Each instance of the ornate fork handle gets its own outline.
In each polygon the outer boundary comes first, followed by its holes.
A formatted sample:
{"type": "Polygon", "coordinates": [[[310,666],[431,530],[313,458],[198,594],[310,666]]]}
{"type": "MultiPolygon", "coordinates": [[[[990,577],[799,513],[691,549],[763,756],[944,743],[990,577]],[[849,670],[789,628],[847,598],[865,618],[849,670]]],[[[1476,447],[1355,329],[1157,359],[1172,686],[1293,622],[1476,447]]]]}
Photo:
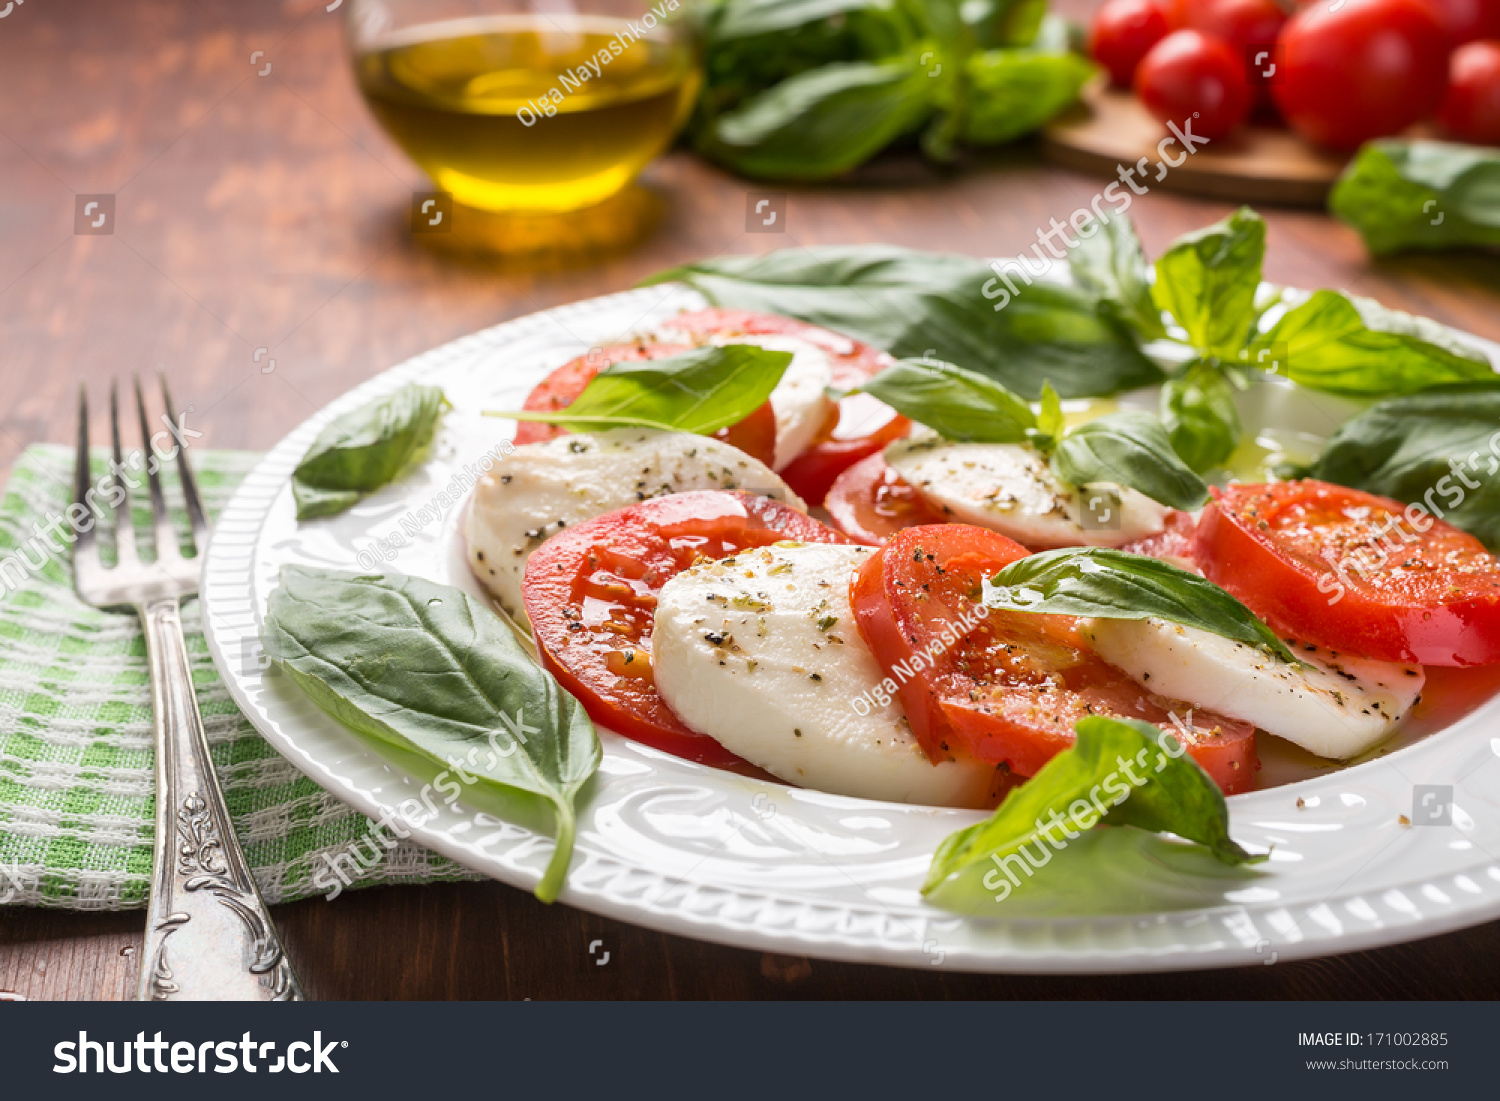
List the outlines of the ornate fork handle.
{"type": "Polygon", "coordinates": [[[138,606],[147,639],[155,716],[157,798],[154,871],[138,990],[140,1000],[303,1000],[303,994],[235,837],[213,766],[194,690],[177,600],[167,598],[138,606]]]}

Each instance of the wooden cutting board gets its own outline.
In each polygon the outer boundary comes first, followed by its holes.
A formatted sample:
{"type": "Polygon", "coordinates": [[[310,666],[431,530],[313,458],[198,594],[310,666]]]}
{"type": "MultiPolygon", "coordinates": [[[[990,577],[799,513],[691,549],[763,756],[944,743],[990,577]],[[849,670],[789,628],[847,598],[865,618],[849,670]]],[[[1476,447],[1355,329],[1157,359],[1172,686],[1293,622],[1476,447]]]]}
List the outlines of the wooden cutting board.
{"type": "MultiPolygon", "coordinates": [[[[1330,188],[1346,164],[1348,156],[1316,149],[1288,130],[1262,125],[1248,125],[1233,135],[1204,146],[1157,182],[1158,145],[1169,132],[1127,91],[1095,83],[1085,89],[1081,103],[1043,129],[1043,146],[1049,159],[1075,170],[1117,179],[1119,166],[1135,166],[1142,156],[1148,158],[1148,186],[1239,202],[1324,207],[1330,188]]],[[[1164,150],[1174,161],[1182,155],[1175,141],[1164,150]]]]}

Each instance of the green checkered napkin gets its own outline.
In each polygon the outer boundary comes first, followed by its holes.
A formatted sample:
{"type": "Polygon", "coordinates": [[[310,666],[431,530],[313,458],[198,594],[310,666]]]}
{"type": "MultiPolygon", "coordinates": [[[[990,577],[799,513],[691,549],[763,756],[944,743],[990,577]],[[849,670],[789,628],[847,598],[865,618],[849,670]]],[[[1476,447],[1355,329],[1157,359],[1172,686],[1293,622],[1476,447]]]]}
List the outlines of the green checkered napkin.
{"type": "MultiPolygon", "coordinates": [[[[143,637],[135,616],[97,611],[76,599],[68,556],[51,553],[38,571],[26,566],[21,584],[13,554],[38,564],[43,543],[32,527],[63,515],[71,499],[72,451],[51,445],[29,448],[16,463],[0,507],[0,904],[111,911],[145,906],[149,888],[154,828],[153,730],[148,670],[143,637]]],[[[274,751],[239,712],[218,675],[198,626],[198,602],[190,601],[183,612],[187,643],[209,743],[234,826],[265,897],[272,904],[318,894],[333,880],[325,860],[368,838],[371,821],[319,788],[274,751]]],[[[408,841],[384,852],[383,859],[354,878],[353,886],[478,879],[457,865],[408,841]]],[[[246,453],[194,451],[193,460],[207,508],[215,515],[257,459],[246,453]]],[[[138,530],[145,532],[149,514],[136,494],[138,530]]],[[[365,859],[339,861],[347,876],[365,859]]],[[[66,525],[53,529],[59,545],[66,525]]],[[[178,487],[167,478],[169,499],[178,487]]]]}

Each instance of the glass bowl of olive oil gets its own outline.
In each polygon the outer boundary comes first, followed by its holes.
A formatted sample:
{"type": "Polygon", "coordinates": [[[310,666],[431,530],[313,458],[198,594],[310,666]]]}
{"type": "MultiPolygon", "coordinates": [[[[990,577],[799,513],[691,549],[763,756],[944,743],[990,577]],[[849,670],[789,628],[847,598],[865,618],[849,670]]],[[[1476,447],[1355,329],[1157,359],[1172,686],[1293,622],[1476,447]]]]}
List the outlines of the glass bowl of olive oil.
{"type": "Polygon", "coordinates": [[[669,146],[688,115],[701,82],[700,62],[681,12],[685,0],[353,0],[345,20],[357,86],[385,130],[458,206],[499,216],[555,218],[599,207],[621,193],[647,164],[669,146]]]}

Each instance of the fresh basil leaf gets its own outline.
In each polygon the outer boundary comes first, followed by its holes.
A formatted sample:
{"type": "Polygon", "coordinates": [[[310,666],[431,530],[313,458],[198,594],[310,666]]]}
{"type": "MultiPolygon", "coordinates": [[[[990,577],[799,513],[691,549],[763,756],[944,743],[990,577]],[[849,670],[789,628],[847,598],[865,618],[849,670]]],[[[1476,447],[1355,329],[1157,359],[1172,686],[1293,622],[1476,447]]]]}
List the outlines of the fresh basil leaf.
{"type": "Polygon", "coordinates": [[[1359,230],[1371,252],[1383,255],[1410,249],[1444,249],[1500,246],[1500,149],[1439,142],[1383,140],[1365,144],[1330,193],[1330,211],[1359,230]]]}
{"type": "Polygon", "coordinates": [[[1037,432],[1045,449],[1049,451],[1065,434],[1067,426],[1060,397],[1049,381],[1044,381],[1040,398],[1041,409],[1037,416],[1037,432]]]}
{"type": "Polygon", "coordinates": [[[323,429],[292,475],[299,520],[341,512],[369,493],[391,482],[404,472],[430,444],[443,411],[450,406],[439,388],[412,384],[336,419],[323,429]]]}
{"type": "Polygon", "coordinates": [[[287,566],[269,602],[264,643],[273,663],[322,708],[357,734],[389,743],[484,780],[535,794],[551,803],[556,825],[556,849],[535,894],[544,902],[556,899],[570,862],[576,825],[575,799],[602,759],[602,749],[586,710],[526,653],[510,629],[492,612],[460,590],[401,575],[369,576],[287,566]]]}
{"type": "Polygon", "coordinates": [[[697,151],[733,170],[756,178],[806,181],[826,179],[854,169],[903,134],[913,131],[931,112],[934,84],[914,56],[877,62],[857,61],[831,63],[791,77],[716,118],[697,138],[697,151]]]}
{"type": "Polygon", "coordinates": [[[1110,308],[1146,342],[1166,337],[1160,309],[1153,298],[1149,267],[1133,224],[1125,214],[1107,212],[1102,219],[1091,219],[1093,230],[1075,229],[1078,243],[1069,260],[1074,282],[1110,308]]]}
{"type": "Polygon", "coordinates": [[[1234,397],[1234,388],[1221,370],[1200,362],[1191,366],[1180,375],[1169,380],[1162,388],[1160,417],[1174,451],[1195,473],[1204,474],[1222,466],[1236,450],[1240,441],[1242,427],[1234,397]]]}
{"type": "Polygon", "coordinates": [[[1045,24],[1049,22],[1047,0],[966,0],[960,7],[964,21],[972,28],[981,49],[1034,46],[1045,24]]]}
{"type": "Polygon", "coordinates": [[[559,412],[506,411],[486,415],[561,425],[573,432],[595,431],[603,427],[627,425],[706,435],[744,419],[767,400],[793,358],[790,352],[769,350],[751,344],[700,347],[665,359],[616,362],[595,376],[570,406],[559,412]]]}
{"type": "Polygon", "coordinates": [[[778,34],[825,20],[845,18],[851,14],[876,9],[894,10],[898,5],[892,1],[874,2],[870,0],[732,0],[721,5],[712,22],[712,45],[719,46],[734,40],[778,34]]]}
{"type": "Polygon", "coordinates": [[[1072,53],[1049,53],[1028,49],[992,49],[973,54],[967,61],[967,74],[972,93],[963,128],[963,140],[976,145],[994,145],[1012,141],[1041,127],[1077,101],[1080,90],[1099,70],[1085,57],[1072,53]]]}
{"type": "Polygon", "coordinates": [[[1249,853],[1230,837],[1228,809],[1222,792],[1172,735],[1149,723],[1092,716],[1077,722],[1075,743],[1052,758],[1027,782],[1012,790],[990,818],[949,836],[937,848],[921,891],[926,895],[963,870],[988,861],[994,865],[982,882],[1002,901],[1021,879],[1007,867],[1006,857],[1012,857],[1011,868],[1025,857],[1014,857],[1027,845],[1058,848],[1100,822],[1158,833],[1170,833],[1208,848],[1219,861],[1232,866],[1260,862],[1266,857],[1249,853]]]}
{"type": "Polygon", "coordinates": [[[876,374],[860,388],[904,415],[955,441],[1007,444],[1025,442],[1039,423],[1026,401],[987,377],[944,362],[928,360],[900,360],[876,374]]]}
{"type": "Polygon", "coordinates": [[[1122,411],[1098,417],[1071,430],[1055,445],[1050,462],[1053,473],[1066,484],[1080,486],[1101,483],[1111,483],[1128,486],[1169,507],[1190,510],[1202,507],[1210,498],[1205,484],[1176,454],[1163,426],[1149,414],[1138,411],[1122,411]]]}
{"type": "Polygon", "coordinates": [[[968,257],[879,245],[780,250],[757,256],[722,257],[663,271],[646,283],[680,280],[696,288],[717,306],[785,314],[876,345],[898,357],[930,357],[967,366],[1031,401],[1039,397],[1041,381],[1049,378],[1063,398],[1101,396],[1160,383],[1165,375],[1139,349],[1130,331],[1081,289],[1038,281],[1027,287],[1011,266],[1005,268],[1015,294],[1006,290],[988,265],[968,257]]]}
{"type": "Polygon", "coordinates": [[[1432,514],[1478,537],[1493,553],[1500,551],[1500,450],[1500,380],[1452,384],[1380,402],[1342,425],[1309,471],[1310,477],[1421,505],[1432,514]]]}
{"type": "Polygon", "coordinates": [[[990,607],[1004,610],[1130,620],[1156,618],[1206,631],[1271,652],[1283,660],[1297,665],[1298,660],[1279,637],[1236,598],[1204,578],[1157,559],[1104,548],[1074,548],[1032,554],[1007,566],[984,584],[983,601],[990,607]]]}
{"type": "Polygon", "coordinates": [[[1409,393],[1443,383],[1487,379],[1495,373],[1487,359],[1436,322],[1385,308],[1368,299],[1358,299],[1334,290],[1319,290],[1301,305],[1290,310],[1252,344],[1248,354],[1252,364],[1271,364],[1294,383],[1349,397],[1384,397],[1409,393]]]}
{"type": "Polygon", "coordinates": [[[1203,354],[1234,358],[1244,348],[1256,316],[1254,304],[1261,277],[1266,244],[1266,228],[1263,219],[1249,208],[1242,208],[1227,219],[1178,239],[1157,262],[1153,297],[1159,308],[1169,311],[1186,332],[1193,347],[1203,354]]]}

